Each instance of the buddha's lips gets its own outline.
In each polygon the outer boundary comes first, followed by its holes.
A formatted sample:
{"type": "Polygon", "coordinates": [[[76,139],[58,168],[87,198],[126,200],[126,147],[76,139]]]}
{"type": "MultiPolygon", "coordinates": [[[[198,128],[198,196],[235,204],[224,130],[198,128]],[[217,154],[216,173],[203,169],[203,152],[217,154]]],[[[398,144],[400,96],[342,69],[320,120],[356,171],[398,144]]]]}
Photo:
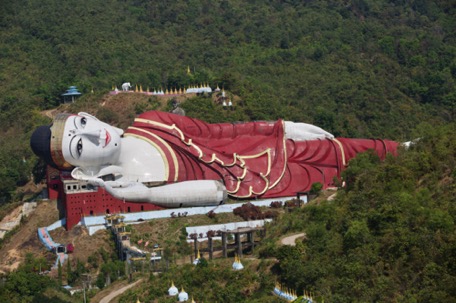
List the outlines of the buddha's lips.
{"type": "Polygon", "coordinates": [[[105,128],[106,135],[105,146],[104,144],[103,148],[107,146],[111,140],[111,136],[107,130],[105,128]]]}

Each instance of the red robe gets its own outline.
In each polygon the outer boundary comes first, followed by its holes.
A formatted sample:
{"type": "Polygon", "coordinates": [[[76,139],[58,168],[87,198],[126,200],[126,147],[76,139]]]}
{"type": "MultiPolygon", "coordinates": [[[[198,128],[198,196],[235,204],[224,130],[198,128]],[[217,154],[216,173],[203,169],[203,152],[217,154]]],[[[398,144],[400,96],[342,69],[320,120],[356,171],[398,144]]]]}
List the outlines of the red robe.
{"type": "Polygon", "coordinates": [[[340,173],[357,153],[372,149],[383,159],[387,153],[396,153],[397,142],[377,139],[349,139],[345,138],[296,141],[285,138],[283,121],[210,124],[196,119],[164,112],[152,111],[140,115],[126,132],[124,136],[134,136],[147,141],[159,150],[164,159],[167,170],[166,181],[170,183],[191,180],[221,180],[231,196],[239,198],[267,198],[293,196],[298,192],[308,191],[313,183],[320,182],[326,188],[332,186],[334,177],[340,178],[340,173]]]}

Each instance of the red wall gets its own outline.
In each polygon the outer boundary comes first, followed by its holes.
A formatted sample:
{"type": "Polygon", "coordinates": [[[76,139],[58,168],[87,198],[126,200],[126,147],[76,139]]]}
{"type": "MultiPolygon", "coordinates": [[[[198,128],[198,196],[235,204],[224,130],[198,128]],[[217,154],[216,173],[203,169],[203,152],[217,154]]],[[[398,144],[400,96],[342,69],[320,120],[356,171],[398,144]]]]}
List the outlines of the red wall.
{"type": "Polygon", "coordinates": [[[56,169],[49,166],[47,168],[47,176],[46,174],[47,181],[48,197],[50,200],[54,200],[58,199],[59,195],[59,193],[62,189],[62,183],[60,177],[60,173],[61,172],[56,169]]]}
{"type": "Polygon", "coordinates": [[[79,193],[63,194],[62,200],[66,210],[66,227],[68,231],[70,229],[80,221],[83,216],[97,216],[104,215],[108,213],[112,214],[117,213],[124,213],[159,210],[164,208],[148,203],[124,202],[113,197],[103,189],[99,188],[97,192],[89,192],[79,193]]]}

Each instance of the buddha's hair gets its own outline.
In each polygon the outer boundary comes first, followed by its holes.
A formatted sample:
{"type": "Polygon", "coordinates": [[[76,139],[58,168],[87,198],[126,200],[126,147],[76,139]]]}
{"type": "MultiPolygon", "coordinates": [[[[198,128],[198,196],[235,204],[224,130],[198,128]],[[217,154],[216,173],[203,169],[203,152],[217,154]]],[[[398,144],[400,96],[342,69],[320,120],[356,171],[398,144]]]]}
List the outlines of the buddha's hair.
{"type": "Polygon", "coordinates": [[[62,153],[62,141],[65,124],[70,114],[61,113],[57,115],[51,125],[41,126],[37,128],[31,136],[30,143],[31,148],[36,155],[44,160],[48,165],[61,170],[68,170],[73,167],[67,162],[65,160],[62,153]]]}

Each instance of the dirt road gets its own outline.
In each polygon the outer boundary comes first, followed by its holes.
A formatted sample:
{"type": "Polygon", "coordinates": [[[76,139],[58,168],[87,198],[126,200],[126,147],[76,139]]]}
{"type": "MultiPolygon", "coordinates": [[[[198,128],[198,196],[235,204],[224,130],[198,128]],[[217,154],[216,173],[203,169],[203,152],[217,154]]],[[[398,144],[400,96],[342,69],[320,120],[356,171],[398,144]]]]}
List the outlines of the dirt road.
{"type": "Polygon", "coordinates": [[[137,285],[142,282],[142,279],[139,280],[131,284],[125,286],[113,292],[101,299],[99,303],[109,303],[111,300],[120,295],[129,289],[137,285]]]}

